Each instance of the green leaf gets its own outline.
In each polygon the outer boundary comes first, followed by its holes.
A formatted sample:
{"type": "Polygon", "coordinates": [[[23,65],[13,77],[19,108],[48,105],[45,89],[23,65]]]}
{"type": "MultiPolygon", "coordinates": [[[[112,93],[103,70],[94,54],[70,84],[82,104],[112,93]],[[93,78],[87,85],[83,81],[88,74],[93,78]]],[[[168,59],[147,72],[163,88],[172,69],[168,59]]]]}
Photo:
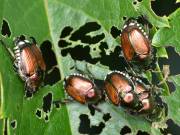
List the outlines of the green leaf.
{"type": "MultiPolygon", "coordinates": [[[[105,127],[102,132],[101,135],[108,135],[113,133],[115,135],[120,133],[121,129],[125,126],[127,126],[131,128],[132,132],[132,134],[136,134],[138,130],[145,131],[151,134],[156,131],[159,135],[161,130],[151,127],[151,123],[144,119],[144,118],[136,116],[136,117],[127,113],[123,108],[115,106],[110,103],[100,103],[98,107],[103,110],[104,113],[110,113],[111,115],[111,117],[109,121],[105,123],[103,117],[103,114],[96,111],[94,116],[92,116],[87,108],[88,107],[82,106],[84,107],[79,107],[74,103],[75,104],[71,103],[73,104],[68,105],[71,113],[70,117],[72,121],[78,125],[79,125],[79,114],[74,111],[74,110],[78,110],[82,112],[83,115],[88,115],[88,117],[90,120],[91,121],[90,126],[97,125],[99,125],[101,121],[102,122],[106,124],[105,125],[105,127]]],[[[75,135],[78,134],[79,134],[78,131],[77,126],[73,125],[72,131],[75,135]]]]}
{"type": "Polygon", "coordinates": [[[179,54],[180,52],[180,47],[179,34],[180,28],[178,19],[179,21],[180,19],[180,9],[177,9],[176,11],[169,16],[170,23],[170,27],[168,28],[161,28],[157,31],[152,40],[152,44],[159,47],[171,46],[175,47],[176,50],[179,54]]]}
{"type": "Polygon", "coordinates": [[[137,5],[135,5],[135,7],[140,14],[146,17],[147,17],[148,20],[154,25],[158,27],[169,27],[169,25],[168,18],[164,16],[165,17],[160,17],[155,14],[151,8],[151,1],[144,1],[137,3],[137,5]]]}
{"type": "MultiPolygon", "coordinates": [[[[0,20],[2,23],[2,18],[8,22],[11,32],[11,38],[5,39],[7,46],[12,48],[12,38],[22,34],[35,37],[40,46],[45,40],[51,41],[52,45],[61,74],[61,79],[63,80],[65,76],[78,71],[75,69],[78,69],[87,74],[90,72],[94,78],[103,80],[106,74],[110,71],[109,68],[99,63],[94,65],[84,62],[74,61],[68,53],[67,56],[61,54],[62,51],[70,48],[74,48],[78,46],[89,47],[89,51],[88,55],[92,58],[100,58],[102,51],[100,47],[104,47],[105,54],[108,55],[113,52],[115,47],[119,46],[119,41],[113,38],[110,32],[112,25],[120,29],[121,29],[124,22],[123,17],[136,17],[145,14],[153,25],[160,27],[168,27],[169,25],[167,19],[156,16],[151,10],[149,2],[142,2],[137,5],[134,5],[132,0],[77,0],[37,0],[35,1],[31,0],[27,1],[21,0],[19,2],[12,0],[5,1],[0,0],[2,12],[0,12],[0,20]],[[98,36],[103,38],[95,43],[89,44],[81,39],[73,40],[71,36],[77,34],[75,33],[82,34],[85,38],[89,37],[94,38],[98,36]],[[69,27],[73,30],[67,35],[62,38],[62,33],[66,27],[69,27]],[[71,44],[63,48],[59,42],[63,40],[71,44]],[[96,23],[96,28],[88,29],[86,25],[90,25],[92,23],[96,23]],[[83,33],[86,27],[88,32],[83,33]],[[83,32],[79,31],[83,28],[83,32]]],[[[127,114],[123,108],[116,107],[109,103],[100,103],[98,106],[106,113],[110,113],[111,119],[106,122],[103,119],[103,114],[96,112],[94,116],[90,114],[89,108],[78,103],[71,103],[66,105],[62,105],[59,109],[52,105],[49,112],[47,113],[43,111],[43,99],[50,93],[52,93],[52,101],[59,99],[64,97],[64,92],[61,81],[52,86],[45,86],[38,91],[31,100],[24,97],[24,83],[13,70],[12,61],[4,46],[0,45],[0,61],[1,91],[1,100],[0,117],[8,120],[7,126],[9,134],[59,134],[63,133],[68,135],[72,134],[76,135],[80,134],[78,130],[79,128],[81,114],[87,114],[90,120],[91,125],[97,125],[101,122],[106,123],[101,134],[105,135],[110,134],[118,134],[125,125],[129,126],[134,134],[139,130],[146,131],[152,134],[160,134],[160,130],[152,127],[151,123],[144,118],[127,114]],[[15,129],[10,125],[13,122],[17,123],[15,129]],[[36,112],[41,113],[42,117],[37,117],[36,112]],[[44,119],[49,116],[49,121],[44,119]]],[[[76,52],[80,54],[84,52],[76,52]]],[[[82,59],[86,59],[83,56],[82,59]]]]}
{"type": "Polygon", "coordinates": [[[176,124],[180,125],[180,101],[179,99],[180,95],[180,75],[175,75],[177,76],[173,76],[168,79],[173,82],[176,88],[177,89],[173,92],[172,92],[170,96],[165,96],[163,97],[168,106],[168,118],[172,119],[176,124]]]}
{"type": "Polygon", "coordinates": [[[3,121],[4,120],[0,119],[0,133],[3,134],[3,121]]]}
{"type": "Polygon", "coordinates": [[[157,49],[157,55],[156,53],[157,57],[169,58],[168,57],[168,55],[166,49],[163,47],[159,47],[155,48],[157,49]]]}

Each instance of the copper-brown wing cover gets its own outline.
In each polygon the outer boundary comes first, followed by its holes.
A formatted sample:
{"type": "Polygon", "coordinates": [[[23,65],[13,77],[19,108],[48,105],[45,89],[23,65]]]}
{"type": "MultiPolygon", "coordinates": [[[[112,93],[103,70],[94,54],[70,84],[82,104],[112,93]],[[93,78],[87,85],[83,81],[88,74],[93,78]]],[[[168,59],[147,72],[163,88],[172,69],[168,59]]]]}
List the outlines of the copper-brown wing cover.
{"type": "Polygon", "coordinates": [[[127,61],[131,61],[133,58],[134,54],[134,50],[132,46],[130,41],[129,40],[129,36],[128,31],[123,30],[125,31],[122,32],[121,39],[121,46],[123,51],[124,57],[125,57],[127,61]]]}
{"type": "Polygon", "coordinates": [[[21,54],[21,67],[20,67],[23,73],[30,76],[34,74],[39,66],[41,69],[41,70],[45,71],[46,68],[43,57],[42,56],[41,52],[37,46],[36,45],[32,45],[30,46],[26,46],[26,47],[22,49],[21,54]]]}
{"type": "Polygon", "coordinates": [[[32,45],[31,49],[35,56],[36,56],[36,61],[37,59],[38,64],[43,71],[47,70],[46,69],[46,66],[41,52],[39,48],[35,45],[32,45]]]}
{"type": "Polygon", "coordinates": [[[122,31],[121,40],[121,44],[124,55],[127,60],[127,61],[131,61],[133,58],[135,54],[137,54],[139,59],[142,60],[149,56],[150,50],[150,45],[149,41],[138,28],[134,27],[128,27],[122,31]]]}
{"type": "Polygon", "coordinates": [[[134,29],[130,32],[130,36],[129,36],[131,43],[132,44],[135,51],[139,56],[139,59],[144,59],[149,56],[150,48],[150,44],[148,40],[139,29],[134,29]]]}
{"type": "Polygon", "coordinates": [[[120,101],[121,102],[119,97],[119,93],[123,91],[124,92],[128,92],[132,90],[132,86],[130,85],[128,80],[127,79],[126,80],[124,76],[118,73],[112,73],[108,75],[105,81],[105,90],[109,99],[111,100],[113,104],[118,105],[120,105],[120,101]]]}
{"type": "Polygon", "coordinates": [[[65,80],[65,89],[68,94],[77,101],[83,104],[86,103],[86,95],[88,91],[94,88],[94,84],[89,80],[80,76],[72,76],[74,75],[70,76],[66,79],[65,80]]]}

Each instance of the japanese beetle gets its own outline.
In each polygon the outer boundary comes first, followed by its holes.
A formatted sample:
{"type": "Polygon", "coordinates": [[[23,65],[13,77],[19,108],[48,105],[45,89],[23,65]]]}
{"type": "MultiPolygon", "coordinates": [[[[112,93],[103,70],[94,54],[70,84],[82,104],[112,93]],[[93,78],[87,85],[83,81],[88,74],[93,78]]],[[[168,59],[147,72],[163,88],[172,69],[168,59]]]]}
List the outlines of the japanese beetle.
{"type": "Polygon", "coordinates": [[[139,106],[139,110],[137,110],[139,113],[144,114],[142,113],[147,113],[151,111],[153,107],[154,103],[151,91],[150,86],[145,84],[144,82],[143,84],[143,81],[137,78],[134,80],[135,88],[135,93],[136,93],[141,104],[139,106]]]}
{"type": "Polygon", "coordinates": [[[130,19],[126,21],[123,27],[123,29],[120,37],[121,39],[121,46],[123,53],[124,56],[127,62],[136,65],[141,66],[145,68],[147,68],[152,61],[153,58],[152,51],[151,43],[149,39],[147,34],[146,33],[137,21],[133,19],[130,19]]]}
{"type": "Polygon", "coordinates": [[[137,101],[136,96],[134,92],[134,85],[129,75],[123,72],[118,71],[114,71],[112,72],[111,72],[106,76],[104,84],[106,93],[110,101],[115,105],[120,106],[118,105],[125,106],[134,106],[135,103],[136,105],[135,101],[137,101]]]}
{"type": "Polygon", "coordinates": [[[126,109],[126,110],[132,114],[140,115],[145,115],[147,119],[151,121],[155,119],[160,118],[164,110],[164,106],[160,106],[160,104],[156,99],[157,95],[155,94],[154,89],[149,82],[146,84],[145,82],[138,78],[130,75],[126,73],[118,71],[114,71],[112,72],[111,72],[106,76],[104,84],[106,93],[109,99],[113,104],[117,106],[121,106],[126,109]]]}
{"type": "Polygon", "coordinates": [[[141,114],[145,115],[148,120],[151,121],[156,121],[162,118],[162,116],[163,116],[167,115],[165,114],[167,110],[165,109],[167,109],[164,104],[161,100],[159,96],[157,95],[155,86],[153,86],[149,83],[144,83],[141,79],[132,77],[132,79],[135,85],[135,91],[137,94],[138,98],[140,102],[139,107],[137,107],[137,110],[132,110],[135,112],[139,114],[141,114]]]}
{"type": "Polygon", "coordinates": [[[83,104],[89,103],[91,104],[95,103],[101,99],[101,93],[93,82],[87,78],[80,74],[74,74],[67,76],[64,80],[64,88],[69,96],[70,96],[75,100],[83,104]]]}
{"type": "Polygon", "coordinates": [[[46,66],[40,50],[36,44],[35,40],[32,37],[32,41],[26,39],[25,37],[21,36],[14,39],[14,45],[15,43],[14,52],[15,58],[14,65],[20,77],[24,82],[25,80],[25,90],[28,92],[33,93],[37,91],[37,89],[40,85],[43,80],[45,69],[46,71],[46,66]]]}

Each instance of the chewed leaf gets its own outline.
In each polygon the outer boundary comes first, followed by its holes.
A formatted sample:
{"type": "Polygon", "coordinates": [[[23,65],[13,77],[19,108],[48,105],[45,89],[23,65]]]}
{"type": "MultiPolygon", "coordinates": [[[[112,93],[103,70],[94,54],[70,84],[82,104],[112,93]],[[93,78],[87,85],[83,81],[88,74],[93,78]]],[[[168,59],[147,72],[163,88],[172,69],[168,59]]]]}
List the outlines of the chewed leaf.
{"type": "Polygon", "coordinates": [[[177,10],[169,16],[170,23],[170,27],[168,28],[160,28],[155,34],[152,40],[152,44],[159,47],[171,46],[175,47],[176,50],[179,54],[180,52],[180,47],[179,34],[180,28],[179,24],[180,16],[180,9],[177,10]]]}
{"type": "Polygon", "coordinates": [[[172,92],[170,96],[167,96],[163,97],[168,106],[168,118],[172,119],[176,124],[180,125],[180,101],[179,99],[180,95],[180,75],[175,75],[177,76],[173,76],[169,78],[171,82],[172,81],[173,82],[176,88],[177,89],[173,92],[172,92]]]}
{"type": "MultiPolygon", "coordinates": [[[[22,34],[30,37],[34,37],[42,50],[48,70],[45,79],[44,86],[40,87],[38,91],[34,94],[32,98],[26,98],[24,95],[24,83],[18,75],[13,69],[13,61],[3,45],[0,43],[0,135],[6,126],[8,134],[42,134],[46,135],[53,134],[77,135],[82,134],[100,134],[104,135],[115,134],[119,134],[127,126],[132,134],[147,132],[151,134],[160,134],[160,129],[152,127],[151,123],[142,116],[131,115],[123,108],[114,106],[108,101],[103,101],[97,105],[104,113],[100,113],[90,107],[75,102],[67,104],[52,104],[54,100],[63,99],[65,96],[63,85],[63,80],[68,74],[80,72],[101,83],[103,82],[105,76],[112,70],[126,69],[124,57],[120,56],[121,52],[119,36],[124,23],[129,17],[140,17],[142,14],[147,16],[147,19],[151,22],[153,26],[160,28],[153,41],[154,44],[171,43],[178,45],[177,35],[170,36],[177,33],[178,29],[176,17],[178,17],[179,13],[173,13],[169,19],[173,20],[169,23],[166,17],[159,17],[154,14],[150,6],[150,1],[145,1],[140,2],[132,0],[37,0],[35,1],[31,0],[27,1],[21,0],[17,1],[11,0],[0,0],[0,24],[3,31],[0,36],[9,48],[14,48],[13,38],[22,34]],[[8,33],[4,32],[4,27],[8,27],[8,33]],[[57,71],[50,71],[54,66],[57,71]],[[164,31],[169,34],[163,35],[164,31]],[[177,28],[174,33],[173,28],[177,28]],[[157,38],[161,35],[161,39],[157,38]],[[166,43],[165,39],[169,39],[166,43]]],[[[167,57],[165,49],[161,48],[157,54],[161,57],[167,57]]],[[[172,112],[168,116],[174,120],[180,114],[173,116],[175,113],[172,107],[172,112]]],[[[167,102],[178,102],[170,97],[165,97],[167,102]]],[[[151,78],[151,74],[148,74],[149,78],[151,78]]],[[[177,96],[172,94],[173,97],[177,96]]]]}
{"type": "Polygon", "coordinates": [[[134,2],[134,6],[137,10],[139,12],[146,17],[147,17],[148,20],[154,25],[158,27],[169,27],[169,25],[168,18],[164,16],[165,17],[160,17],[155,14],[151,8],[151,1],[141,1],[140,3],[136,3],[136,5],[134,2]]]}

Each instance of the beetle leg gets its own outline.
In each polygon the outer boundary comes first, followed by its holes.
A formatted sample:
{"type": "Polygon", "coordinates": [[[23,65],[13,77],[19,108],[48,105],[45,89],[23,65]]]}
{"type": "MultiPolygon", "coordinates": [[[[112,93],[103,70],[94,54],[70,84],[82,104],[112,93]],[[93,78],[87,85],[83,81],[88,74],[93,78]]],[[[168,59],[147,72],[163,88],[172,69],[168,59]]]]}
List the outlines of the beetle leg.
{"type": "Polygon", "coordinates": [[[17,72],[19,68],[18,67],[18,62],[19,61],[15,60],[13,66],[14,71],[16,71],[17,72]]]}
{"type": "Polygon", "coordinates": [[[73,99],[69,98],[63,98],[65,99],[56,100],[51,103],[56,104],[64,104],[69,103],[75,101],[73,99]]]}
{"type": "MultiPolygon", "coordinates": [[[[130,70],[130,71],[133,75],[137,76],[137,75],[132,68],[131,65],[128,63],[128,61],[123,57],[127,65],[129,66],[126,68],[125,66],[125,69],[127,72],[130,72],[128,70],[130,70]],[[127,68],[129,68],[127,69],[127,68]]],[[[124,55],[123,55],[124,56],[124,55]]]]}
{"type": "Polygon", "coordinates": [[[26,92],[28,92],[32,94],[36,91],[35,88],[30,87],[28,83],[29,83],[29,79],[26,79],[24,88],[26,92]]]}
{"type": "Polygon", "coordinates": [[[58,65],[53,65],[55,66],[51,66],[53,67],[47,71],[47,74],[49,74],[56,68],[58,68],[58,65]]]}
{"type": "Polygon", "coordinates": [[[90,106],[91,106],[97,111],[104,114],[102,110],[100,108],[93,104],[90,104],[90,106]]]}

